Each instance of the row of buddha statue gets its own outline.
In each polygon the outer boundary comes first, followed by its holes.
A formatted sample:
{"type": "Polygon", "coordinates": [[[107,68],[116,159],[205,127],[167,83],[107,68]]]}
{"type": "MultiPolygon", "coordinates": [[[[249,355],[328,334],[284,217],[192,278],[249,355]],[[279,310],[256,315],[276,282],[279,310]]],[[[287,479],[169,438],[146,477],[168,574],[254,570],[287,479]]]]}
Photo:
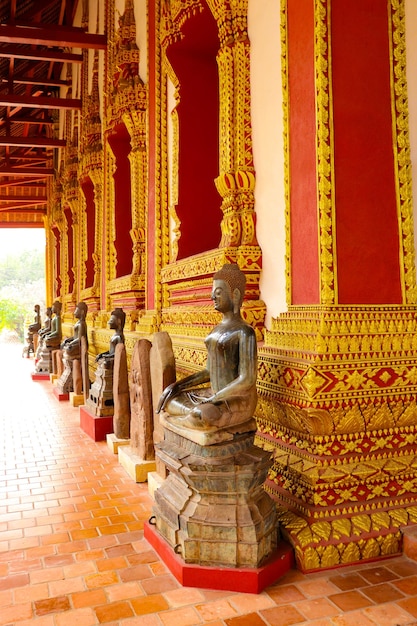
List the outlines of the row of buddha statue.
{"type": "Polygon", "coordinates": [[[155,493],[154,522],[158,533],[189,563],[257,567],[273,550],[277,541],[274,504],[262,487],[271,461],[270,454],[254,446],[256,427],[254,415],[256,405],[257,345],[254,329],[240,316],[246,281],[245,276],[236,264],[227,264],[214,275],[211,298],[221,318],[219,322],[206,338],[207,362],[204,368],[178,380],[175,374],[175,359],[168,333],[155,333],[151,341],[139,338],[133,349],[129,379],[124,341],[125,312],[119,308],[112,311],[108,325],[113,331],[108,350],[96,356],[95,380],[91,386],[88,378],[87,305],[80,301],[73,312],[76,320],[71,337],[62,339],[61,303],[54,302],[43,328],[38,330],[39,344],[36,359],[37,372],[52,372],[54,355],[60,351],[65,368],[56,384],[74,383],[75,363],[80,362],[87,375],[82,378],[89,387],[88,398],[84,386],[85,407],[97,415],[119,414],[127,418],[114,423],[116,437],[127,438],[136,446],[138,421],[147,422],[139,427],[145,435],[144,447],[151,447],[150,455],[155,457],[164,480],[155,493]],[[169,377],[161,375],[161,369],[173,361],[169,377]],[[226,535],[231,538],[226,541],[219,538],[226,535]]]}

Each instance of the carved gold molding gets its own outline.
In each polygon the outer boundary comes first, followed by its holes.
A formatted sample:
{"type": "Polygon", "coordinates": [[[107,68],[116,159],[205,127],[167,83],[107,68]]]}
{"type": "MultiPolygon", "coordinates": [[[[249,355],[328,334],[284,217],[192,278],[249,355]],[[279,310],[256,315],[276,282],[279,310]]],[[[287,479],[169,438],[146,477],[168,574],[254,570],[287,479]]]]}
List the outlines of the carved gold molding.
{"type": "Polygon", "coordinates": [[[413,401],[417,391],[417,368],[415,362],[415,351],[417,347],[416,306],[353,307],[308,307],[292,308],[272,322],[271,330],[265,332],[265,344],[259,349],[259,365],[258,388],[262,397],[275,403],[281,408],[270,409],[280,423],[293,425],[298,431],[323,433],[360,431],[364,429],[407,424],[413,419],[413,401]],[[404,402],[409,410],[401,408],[404,402]]]}
{"type": "Polygon", "coordinates": [[[394,135],[394,154],[396,165],[395,169],[397,194],[398,219],[400,238],[400,262],[403,302],[409,304],[414,304],[417,299],[417,291],[415,261],[413,207],[411,173],[411,163],[409,129],[409,118],[406,71],[405,11],[405,0],[391,0],[390,7],[390,35],[391,65],[392,115],[395,122],[393,129],[394,135]]]}

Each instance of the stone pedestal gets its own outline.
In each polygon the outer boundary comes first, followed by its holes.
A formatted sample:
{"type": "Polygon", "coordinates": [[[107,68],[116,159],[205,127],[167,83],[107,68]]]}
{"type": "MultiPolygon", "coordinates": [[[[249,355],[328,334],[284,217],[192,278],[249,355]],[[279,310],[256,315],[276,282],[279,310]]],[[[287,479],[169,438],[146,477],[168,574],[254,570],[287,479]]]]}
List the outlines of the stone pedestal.
{"type": "Polygon", "coordinates": [[[73,391],[73,365],[74,359],[68,358],[64,351],[63,356],[63,371],[57,381],[56,385],[58,390],[60,394],[66,394],[69,399],[69,393],[73,391]]]}
{"type": "Polygon", "coordinates": [[[53,391],[54,395],[58,400],[59,401],[68,401],[69,399],[69,393],[61,392],[56,379],[54,383],[53,391]]]}
{"type": "MultiPolygon", "coordinates": [[[[148,478],[148,473],[156,471],[156,464],[155,460],[147,460],[138,455],[130,445],[125,445],[122,447],[118,446],[118,458],[119,462],[133,480],[138,483],[146,482],[148,478]]],[[[128,440],[127,443],[131,443],[128,440]]]]}
{"type": "Polygon", "coordinates": [[[69,395],[69,399],[72,406],[74,407],[78,407],[84,404],[85,402],[84,394],[76,394],[75,392],[71,392],[69,395]]]}
{"type": "Polygon", "coordinates": [[[52,371],[52,348],[46,347],[43,341],[40,347],[39,357],[36,363],[36,373],[45,373],[49,375],[52,371]]]}
{"type": "Polygon", "coordinates": [[[109,433],[111,434],[107,434],[106,439],[107,445],[110,451],[114,454],[118,454],[119,447],[124,446],[128,446],[130,443],[130,439],[125,439],[119,438],[114,434],[116,433],[109,433]]]}
{"type": "Polygon", "coordinates": [[[81,429],[95,441],[102,441],[106,440],[107,435],[113,432],[113,415],[105,416],[95,415],[85,406],[79,406],[80,414],[80,425],[81,429]]]}
{"type": "Polygon", "coordinates": [[[91,413],[96,416],[113,416],[114,412],[113,385],[113,360],[109,359],[107,360],[101,359],[98,364],[95,376],[95,380],[90,389],[89,395],[86,402],[86,406],[91,413]]]}
{"type": "Polygon", "coordinates": [[[276,550],[278,532],[274,502],[264,490],[263,485],[271,462],[271,454],[254,445],[254,432],[235,434],[232,440],[207,446],[203,446],[165,428],[164,440],[157,445],[156,455],[169,470],[169,474],[155,493],[154,517],[157,531],[185,562],[206,566],[239,568],[244,567],[257,568],[276,550]]]}

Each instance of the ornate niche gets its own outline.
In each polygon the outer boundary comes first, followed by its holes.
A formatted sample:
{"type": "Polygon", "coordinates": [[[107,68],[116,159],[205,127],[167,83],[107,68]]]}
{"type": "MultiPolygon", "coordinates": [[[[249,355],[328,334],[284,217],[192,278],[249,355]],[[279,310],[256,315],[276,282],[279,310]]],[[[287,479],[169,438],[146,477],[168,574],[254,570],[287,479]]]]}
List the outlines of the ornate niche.
{"type": "MultiPolygon", "coordinates": [[[[88,305],[90,312],[98,311],[100,307],[100,286],[101,266],[99,260],[102,240],[99,225],[101,221],[103,188],[103,155],[98,80],[98,52],[95,52],[93,68],[93,81],[91,93],[85,96],[85,113],[83,119],[80,147],[81,158],[79,168],[79,183],[82,194],[81,203],[83,207],[82,215],[81,242],[81,282],[82,286],[81,297],[88,305]]],[[[83,80],[83,94],[88,90],[86,71],[83,80]]]]}
{"type": "Polygon", "coordinates": [[[196,359],[196,343],[183,338],[192,336],[200,340],[214,321],[210,297],[212,274],[225,263],[236,262],[248,277],[246,299],[242,313],[255,328],[260,341],[262,339],[265,305],[259,300],[259,278],[261,267],[261,253],[255,235],[254,194],[255,174],[253,165],[250,116],[249,43],[247,31],[247,2],[196,0],[164,0],[161,4],[162,83],[166,88],[167,142],[165,158],[169,168],[168,191],[170,220],[163,232],[166,264],[162,266],[162,325],[173,337],[177,360],[186,370],[196,359]]]}
{"type": "MultiPolygon", "coordinates": [[[[136,27],[133,0],[126,0],[124,13],[120,16],[117,30],[113,22],[109,24],[109,65],[107,93],[107,126],[105,134],[105,147],[108,176],[106,191],[108,242],[106,273],[107,292],[110,307],[121,306],[127,312],[126,328],[133,330],[144,306],[145,276],[144,269],[147,186],[147,155],[146,128],[148,91],[139,74],[140,52],[136,42],[136,27]]],[[[115,13],[113,2],[109,12],[112,17],[115,13]]]]}

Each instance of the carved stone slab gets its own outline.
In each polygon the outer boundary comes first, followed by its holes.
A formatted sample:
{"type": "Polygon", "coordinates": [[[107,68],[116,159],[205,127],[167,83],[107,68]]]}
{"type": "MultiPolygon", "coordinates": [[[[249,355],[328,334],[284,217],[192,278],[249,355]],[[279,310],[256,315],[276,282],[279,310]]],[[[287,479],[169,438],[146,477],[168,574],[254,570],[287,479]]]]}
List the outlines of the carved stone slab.
{"type": "Polygon", "coordinates": [[[151,378],[150,363],[150,353],[152,345],[147,339],[140,339],[135,343],[132,356],[131,365],[131,384],[130,388],[131,420],[130,444],[132,451],[144,460],[155,460],[153,436],[153,408],[151,378]]]}
{"type": "Polygon", "coordinates": [[[113,390],[114,410],[113,417],[114,433],[117,439],[129,439],[130,433],[130,406],[127,361],[126,351],[124,343],[118,343],[115,348],[113,376],[113,390]]]}
{"type": "MultiPolygon", "coordinates": [[[[160,422],[159,415],[155,411],[162,393],[165,388],[176,380],[176,372],[175,359],[173,351],[171,338],[167,332],[158,332],[153,335],[152,346],[150,354],[150,361],[152,388],[152,395],[154,411],[154,443],[155,445],[164,439],[164,428],[160,422]]],[[[162,477],[166,477],[166,470],[161,460],[157,458],[156,463],[157,467],[157,471],[162,477]]]]}

